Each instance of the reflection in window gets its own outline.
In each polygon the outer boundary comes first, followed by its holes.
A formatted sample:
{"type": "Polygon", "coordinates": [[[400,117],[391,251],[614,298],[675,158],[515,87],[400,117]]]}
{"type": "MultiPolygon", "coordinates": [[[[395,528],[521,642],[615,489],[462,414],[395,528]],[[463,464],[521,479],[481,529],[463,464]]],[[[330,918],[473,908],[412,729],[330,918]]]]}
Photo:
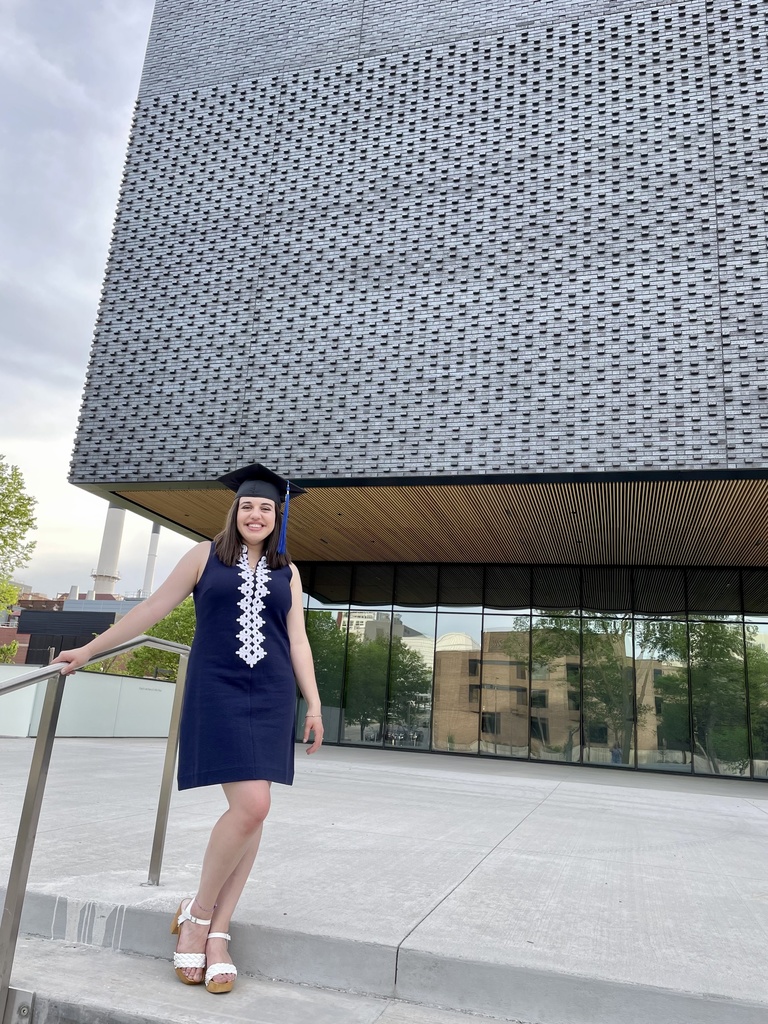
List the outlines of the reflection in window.
{"type": "Polygon", "coordinates": [[[590,744],[594,744],[607,745],[608,741],[608,725],[605,723],[600,723],[590,722],[587,729],[588,740],[590,744]]]}
{"type": "MultiPolygon", "coordinates": [[[[699,585],[695,617],[685,618],[683,584],[670,599],[670,617],[649,617],[657,573],[633,569],[632,592],[643,614],[605,614],[573,607],[563,596],[561,572],[472,566],[442,570],[443,606],[437,608],[437,566],[397,567],[395,599],[403,602],[399,607],[375,602],[390,600],[392,572],[378,564],[354,567],[354,593],[350,592],[351,567],[308,566],[313,594],[306,617],[329,740],[522,757],[714,774],[768,776],[768,596],[768,583],[750,583],[754,614],[744,621],[738,611],[739,573],[714,574],[725,583],[731,602],[706,613],[712,575],[679,571],[680,580],[699,585]],[[454,602],[475,603],[484,577],[486,600],[490,578],[499,589],[516,575],[523,581],[530,579],[541,606],[564,610],[532,614],[521,599],[492,591],[497,608],[523,607],[523,611],[473,611],[454,602]]],[[[573,568],[566,582],[575,595],[580,571],[573,568]]]]}
{"type": "Polygon", "coordinates": [[[690,623],[690,665],[695,766],[700,770],[720,774],[743,775],[749,772],[749,752],[746,715],[746,691],[744,661],[744,638],[742,625],[720,620],[716,621],[690,623]]]}
{"type": "Polygon", "coordinates": [[[481,728],[480,752],[486,754],[526,757],[528,753],[528,688],[526,684],[528,676],[529,616],[495,616],[487,618],[482,636],[482,684],[481,695],[483,715],[497,724],[493,729],[481,728]]]}
{"type": "MultiPolygon", "coordinates": [[[[306,630],[313,656],[318,687],[322,705],[325,731],[330,741],[338,741],[341,725],[341,700],[346,648],[346,631],[343,611],[330,611],[308,610],[306,618],[306,630]]],[[[301,706],[297,718],[297,730],[302,729],[305,709],[301,706]]]]}
{"type": "Polygon", "coordinates": [[[531,722],[531,739],[539,741],[543,744],[549,744],[550,740],[549,733],[549,724],[547,720],[539,717],[532,717],[531,722]]]}
{"type": "Polygon", "coordinates": [[[478,748],[482,697],[475,705],[466,700],[470,685],[477,682],[481,653],[478,641],[474,638],[481,622],[480,616],[460,613],[441,613],[437,620],[437,638],[435,646],[433,733],[433,748],[439,750],[476,752],[478,748]]]}
{"type": "Polygon", "coordinates": [[[582,649],[582,706],[587,744],[583,760],[593,763],[634,764],[635,719],[631,616],[604,618],[590,613],[583,616],[582,649]]]}
{"type": "Polygon", "coordinates": [[[355,613],[350,613],[346,666],[343,715],[344,721],[342,741],[350,743],[381,744],[384,739],[385,705],[390,643],[389,628],[392,619],[383,612],[370,612],[358,620],[355,613]]]}
{"type": "Polygon", "coordinates": [[[761,777],[768,775],[768,633],[765,626],[759,627],[751,624],[746,626],[746,649],[751,733],[753,752],[754,775],[761,777]]]}
{"type": "Polygon", "coordinates": [[[413,629],[406,638],[399,615],[394,622],[390,653],[389,688],[385,741],[393,745],[427,748],[429,744],[432,684],[432,638],[422,638],[426,643],[413,643],[413,629]]]}
{"type": "Polygon", "coordinates": [[[541,759],[560,761],[579,761],[581,752],[580,737],[581,721],[578,707],[573,707],[573,665],[578,663],[580,648],[580,620],[576,617],[553,617],[539,616],[532,620],[532,654],[534,669],[531,677],[537,681],[547,681],[547,688],[538,686],[532,690],[532,705],[535,693],[538,707],[548,709],[546,719],[542,719],[536,706],[531,707],[531,756],[541,759]]]}
{"type": "Polygon", "coordinates": [[[652,646],[667,663],[665,670],[654,679],[655,696],[661,699],[659,731],[666,761],[666,751],[682,750],[684,757],[692,757],[694,771],[717,774],[745,774],[749,767],[746,715],[746,697],[743,632],[742,627],[722,619],[706,622],[662,622],[645,624],[645,646],[652,646]],[[689,705],[689,684],[693,703],[689,705]],[[689,721],[694,723],[691,735],[689,721]]]}
{"type": "Polygon", "coordinates": [[[482,712],[481,719],[481,732],[497,735],[501,732],[501,714],[498,712],[482,712]]]}

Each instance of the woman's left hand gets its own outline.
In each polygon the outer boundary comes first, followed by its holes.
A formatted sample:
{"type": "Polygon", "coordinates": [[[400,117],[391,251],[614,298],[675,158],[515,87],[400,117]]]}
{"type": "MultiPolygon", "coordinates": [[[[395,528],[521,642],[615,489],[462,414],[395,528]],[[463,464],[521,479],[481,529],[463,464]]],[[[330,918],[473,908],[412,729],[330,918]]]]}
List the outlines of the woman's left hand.
{"type": "Polygon", "coordinates": [[[310,738],[310,733],[314,734],[313,741],[306,751],[307,754],[311,754],[317,751],[322,744],[324,732],[322,718],[319,716],[305,716],[303,743],[308,743],[310,738]]]}

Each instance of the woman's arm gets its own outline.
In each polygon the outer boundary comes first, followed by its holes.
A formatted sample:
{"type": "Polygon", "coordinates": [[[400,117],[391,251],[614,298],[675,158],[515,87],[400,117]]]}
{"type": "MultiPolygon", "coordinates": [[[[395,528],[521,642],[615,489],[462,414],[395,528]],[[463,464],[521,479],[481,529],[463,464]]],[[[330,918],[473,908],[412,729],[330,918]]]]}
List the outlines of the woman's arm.
{"type": "Polygon", "coordinates": [[[324,733],[321,715],[321,703],[316,681],[312,654],[306,632],[302,602],[302,587],[299,573],[295,566],[291,564],[292,574],[291,582],[292,602],[287,618],[287,626],[290,645],[291,662],[296,680],[303,697],[307,704],[307,714],[305,719],[303,741],[307,743],[310,737],[310,732],[314,733],[314,740],[307,750],[308,755],[315,752],[322,743],[324,733]]]}
{"type": "Polygon", "coordinates": [[[92,658],[115,646],[139,636],[165,616],[191,593],[202,574],[210,552],[210,542],[202,542],[185,554],[161,586],[147,599],[134,607],[114,625],[80,648],[62,651],[53,662],[66,664],[61,674],[70,674],[85,664],[92,658]]]}

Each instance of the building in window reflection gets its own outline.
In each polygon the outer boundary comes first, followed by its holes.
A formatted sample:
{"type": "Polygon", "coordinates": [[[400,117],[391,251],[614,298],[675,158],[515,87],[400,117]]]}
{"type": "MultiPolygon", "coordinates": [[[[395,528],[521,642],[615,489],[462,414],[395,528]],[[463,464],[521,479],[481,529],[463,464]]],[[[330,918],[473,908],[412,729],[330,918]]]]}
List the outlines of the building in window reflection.
{"type": "MultiPolygon", "coordinates": [[[[377,598],[377,609],[352,607],[323,610],[322,579],[325,566],[303,566],[313,596],[308,602],[307,620],[332,741],[462,754],[689,773],[768,777],[768,624],[740,614],[680,610],[653,617],[631,611],[545,608],[504,608],[504,593],[496,588],[493,608],[480,603],[468,606],[441,585],[442,572],[435,566],[433,594],[418,593],[425,605],[404,606],[402,588],[397,609],[393,597],[398,573],[405,577],[410,567],[398,567],[377,598]],[[381,608],[385,595],[394,601],[388,611],[381,608]]],[[[535,590],[538,569],[518,569],[520,578],[509,590],[509,603],[518,603],[523,579],[535,590]]],[[[467,570],[487,577],[475,593],[481,597],[497,568],[474,566],[467,570]]]]}

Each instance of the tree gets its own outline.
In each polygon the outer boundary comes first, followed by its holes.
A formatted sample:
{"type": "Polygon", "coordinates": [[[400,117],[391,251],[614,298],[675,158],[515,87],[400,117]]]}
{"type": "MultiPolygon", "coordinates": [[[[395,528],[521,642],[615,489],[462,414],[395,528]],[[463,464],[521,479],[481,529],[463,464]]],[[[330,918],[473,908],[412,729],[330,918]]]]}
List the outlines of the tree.
{"type": "MultiPolygon", "coordinates": [[[[179,655],[145,646],[134,651],[126,663],[124,673],[133,676],[175,678],[178,669],[179,655]]],[[[146,632],[150,635],[183,644],[191,645],[195,630],[195,612],[193,599],[188,597],[164,618],[146,632]]]]}
{"type": "Polygon", "coordinates": [[[359,723],[361,741],[365,739],[365,731],[368,725],[383,723],[386,709],[386,692],[387,670],[390,638],[388,634],[378,635],[371,640],[365,640],[351,632],[348,637],[346,671],[346,684],[344,694],[344,718],[348,725],[359,723]]]}
{"type": "MultiPolygon", "coordinates": [[[[23,477],[18,467],[7,465],[4,456],[0,455],[0,613],[5,612],[14,605],[18,597],[18,590],[12,583],[12,577],[16,570],[27,564],[34,548],[34,542],[26,541],[26,536],[35,526],[34,507],[35,499],[25,493],[23,477]]],[[[16,642],[0,646],[0,663],[13,663],[18,649],[16,642]]]]}
{"type": "MultiPolygon", "coordinates": [[[[633,742],[635,721],[641,723],[652,708],[645,701],[644,685],[635,702],[632,653],[627,653],[628,642],[631,649],[632,621],[630,617],[607,617],[584,612],[581,617],[571,616],[539,617],[532,627],[532,655],[534,675],[537,668],[552,670],[567,659],[581,664],[581,711],[585,733],[589,733],[590,725],[607,726],[609,738],[621,746],[623,763],[628,763],[633,742]]],[[[520,628],[509,635],[506,646],[507,653],[515,660],[527,663],[527,619],[519,620],[520,628]]],[[[566,745],[569,749],[577,730],[574,726],[570,731],[566,745]]],[[[536,709],[530,712],[535,718],[536,709]]]]}
{"type": "Polygon", "coordinates": [[[23,477],[18,467],[7,464],[4,456],[0,455],[0,611],[5,611],[14,604],[18,596],[18,591],[11,583],[14,573],[28,563],[36,542],[26,540],[27,533],[35,527],[34,507],[36,500],[25,492],[23,477]]]}
{"type": "Polygon", "coordinates": [[[0,645],[0,664],[14,664],[18,650],[18,642],[14,640],[9,643],[4,645],[0,645]]]}
{"type": "Polygon", "coordinates": [[[389,672],[389,697],[388,718],[391,722],[410,724],[414,714],[428,706],[431,698],[432,670],[420,653],[407,646],[400,637],[393,637],[391,642],[389,672]]]}
{"type": "Polygon", "coordinates": [[[671,748],[690,747],[690,719],[693,725],[693,748],[713,773],[744,773],[749,765],[745,676],[745,652],[749,672],[750,698],[753,734],[763,748],[763,739],[768,733],[768,656],[755,641],[756,627],[746,626],[746,653],[742,625],[720,617],[711,617],[706,621],[685,623],[674,621],[648,623],[645,628],[644,646],[654,649],[662,659],[676,663],[655,681],[656,694],[662,698],[660,734],[671,748]],[[690,677],[691,704],[689,720],[689,671],[690,677]]]}
{"type": "Polygon", "coordinates": [[[341,631],[335,617],[336,613],[320,610],[310,610],[307,617],[306,630],[313,656],[317,684],[322,705],[326,707],[340,707],[340,702],[345,658],[346,634],[341,631]]]}

